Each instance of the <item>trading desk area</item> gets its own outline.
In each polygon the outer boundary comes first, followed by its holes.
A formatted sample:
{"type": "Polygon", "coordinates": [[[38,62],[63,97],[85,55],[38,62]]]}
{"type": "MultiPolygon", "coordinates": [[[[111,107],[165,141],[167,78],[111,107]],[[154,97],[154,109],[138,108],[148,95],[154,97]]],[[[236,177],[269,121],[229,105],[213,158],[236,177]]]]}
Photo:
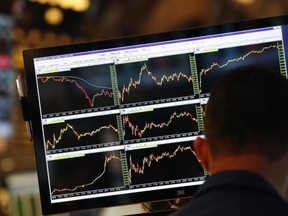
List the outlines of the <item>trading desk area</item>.
{"type": "MultiPolygon", "coordinates": [[[[38,177],[43,214],[53,214],[86,209],[142,203],[156,203],[160,205],[170,200],[189,200],[200,185],[204,183],[208,175],[194,151],[193,142],[198,136],[204,136],[203,113],[209,97],[212,84],[217,78],[231,69],[243,65],[249,65],[256,62],[276,69],[287,78],[286,57],[288,25],[286,17],[270,18],[171,32],[79,44],[28,50],[24,51],[25,77],[18,79],[18,86],[23,94],[21,96],[27,127],[32,133],[36,156],[38,177]]],[[[162,211],[163,216],[169,212],[162,211]]]]}

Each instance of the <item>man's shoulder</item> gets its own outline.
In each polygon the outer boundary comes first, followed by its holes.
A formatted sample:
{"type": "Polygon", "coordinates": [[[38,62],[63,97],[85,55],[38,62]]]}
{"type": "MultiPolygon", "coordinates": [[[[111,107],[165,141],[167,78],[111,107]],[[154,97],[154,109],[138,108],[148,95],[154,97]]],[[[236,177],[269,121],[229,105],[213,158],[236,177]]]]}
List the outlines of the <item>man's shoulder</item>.
{"type": "Polygon", "coordinates": [[[197,216],[206,215],[204,216],[221,215],[234,215],[232,216],[241,215],[247,215],[245,216],[254,215],[270,215],[288,216],[288,203],[284,201],[272,186],[264,179],[254,174],[240,171],[234,171],[232,172],[228,172],[220,173],[209,178],[200,188],[189,204],[173,214],[173,216],[193,215],[197,216]]]}
{"type": "MultiPolygon", "coordinates": [[[[282,216],[288,216],[288,203],[281,199],[270,198],[272,197],[262,199],[260,194],[252,199],[248,197],[233,198],[232,196],[222,197],[221,194],[217,194],[221,196],[217,196],[208,198],[205,196],[197,198],[191,200],[191,202],[182,208],[174,212],[173,216],[184,216],[188,215],[193,216],[213,216],[217,215],[226,216],[244,216],[256,216],[254,215],[269,216],[273,215],[282,216]]],[[[238,194],[233,195],[238,197],[238,194]]],[[[224,193],[223,196],[228,195],[224,193]]]]}

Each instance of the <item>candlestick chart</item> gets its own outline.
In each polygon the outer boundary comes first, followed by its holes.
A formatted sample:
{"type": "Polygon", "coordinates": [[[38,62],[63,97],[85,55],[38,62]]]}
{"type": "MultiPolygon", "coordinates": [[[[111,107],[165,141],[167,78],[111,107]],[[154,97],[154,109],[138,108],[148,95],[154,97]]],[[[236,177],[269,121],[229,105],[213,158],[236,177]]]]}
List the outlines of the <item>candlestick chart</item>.
{"type": "Polygon", "coordinates": [[[94,148],[101,147],[109,145],[117,145],[119,140],[118,137],[118,131],[116,119],[116,115],[109,115],[107,116],[102,116],[70,120],[53,124],[44,125],[46,143],[45,143],[48,154],[51,150],[54,154],[55,152],[65,149],[73,150],[81,148],[83,149],[88,148],[94,148]]]}
{"type": "Polygon", "coordinates": [[[263,66],[267,66],[272,68],[280,70],[279,59],[279,55],[283,50],[282,43],[273,42],[269,43],[258,44],[243,46],[228,48],[221,49],[217,51],[213,52],[209,52],[196,55],[197,69],[200,79],[200,88],[202,94],[209,93],[212,85],[216,80],[220,76],[230,70],[237,67],[248,65],[256,63],[263,66]]]}
{"type": "Polygon", "coordinates": [[[148,183],[177,180],[186,179],[192,178],[198,176],[204,176],[204,171],[202,166],[199,161],[199,160],[192,147],[193,143],[191,142],[184,142],[182,143],[174,143],[159,145],[153,148],[148,148],[135,151],[130,151],[126,152],[127,154],[129,178],[132,185],[136,185],[148,183]]]}
{"type": "Polygon", "coordinates": [[[103,152],[92,154],[86,154],[86,156],[67,159],[52,161],[48,162],[51,187],[51,193],[54,197],[55,195],[72,194],[78,192],[89,192],[106,189],[107,190],[111,189],[120,188],[124,186],[123,177],[121,162],[120,151],[109,151],[107,152],[103,152]]]}
{"type": "Polygon", "coordinates": [[[170,56],[158,58],[152,58],[144,62],[137,62],[118,65],[116,66],[118,82],[118,86],[119,96],[121,103],[134,103],[144,101],[150,101],[168,98],[180,97],[190,95],[194,95],[192,81],[193,83],[189,61],[189,55],[177,55],[175,56],[170,56]]]}
{"type": "Polygon", "coordinates": [[[183,106],[170,107],[163,109],[154,109],[153,111],[137,113],[126,115],[123,116],[124,136],[124,140],[131,140],[143,138],[164,136],[167,135],[173,135],[194,132],[199,130],[197,120],[196,109],[195,105],[187,105],[183,106]],[[185,125],[185,127],[181,127],[178,125],[185,125]]]}
{"type": "Polygon", "coordinates": [[[113,106],[113,97],[110,74],[109,67],[105,65],[78,68],[67,72],[51,73],[38,76],[38,84],[40,93],[42,113],[45,114],[69,111],[103,107],[109,106],[113,106]]]}

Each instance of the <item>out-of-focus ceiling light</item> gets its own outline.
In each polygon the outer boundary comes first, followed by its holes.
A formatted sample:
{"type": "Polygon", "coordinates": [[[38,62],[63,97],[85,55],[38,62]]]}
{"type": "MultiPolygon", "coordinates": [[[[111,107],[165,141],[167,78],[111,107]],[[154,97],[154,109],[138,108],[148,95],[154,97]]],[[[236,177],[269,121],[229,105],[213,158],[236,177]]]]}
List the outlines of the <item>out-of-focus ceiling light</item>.
{"type": "Polygon", "coordinates": [[[50,7],[52,8],[47,9],[44,15],[45,20],[48,24],[53,25],[59,25],[63,20],[63,13],[59,8],[55,7],[50,7]]]}
{"type": "Polygon", "coordinates": [[[255,0],[235,0],[235,2],[243,5],[251,5],[256,2],[255,1],[255,0]]]}
{"type": "Polygon", "coordinates": [[[30,2],[36,2],[40,4],[48,4],[52,6],[58,6],[64,9],[70,9],[78,12],[82,12],[87,11],[90,5],[90,0],[30,0],[30,2]]]}
{"type": "Polygon", "coordinates": [[[58,0],[58,2],[59,6],[63,8],[64,9],[71,9],[78,12],[83,12],[87,10],[88,10],[88,9],[90,5],[90,0],[58,0]]]}

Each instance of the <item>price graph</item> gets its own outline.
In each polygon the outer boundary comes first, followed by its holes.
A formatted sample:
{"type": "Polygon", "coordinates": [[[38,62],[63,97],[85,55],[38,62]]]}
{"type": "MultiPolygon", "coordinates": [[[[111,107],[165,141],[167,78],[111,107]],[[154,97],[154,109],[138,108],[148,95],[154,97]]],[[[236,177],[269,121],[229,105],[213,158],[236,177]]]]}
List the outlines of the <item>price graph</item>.
{"type": "Polygon", "coordinates": [[[282,49],[282,43],[272,42],[274,43],[268,43],[251,45],[231,48],[221,49],[216,52],[212,52],[200,54],[196,55],[197,69],[199,74],[200,80],[200,88],[202,94],[209,93],[212,85],[216,80],[220,76],[230,70],[237,67],[242,66],[253,64],[257,63],[264,66],[267,66],[278,69],[280,72],[279,59],[279,49],[282,49]]]}
{"type": "Polygon", "coordinates": [[[156,58],[152,58],[145,62],[138,62],[119,65],[116,66],[118,82],[119,97],[122,104],[129,103],[134,103],[144,101],[151,101],[165,98],[184,97],[182,96],[194,95],[192,81],[193,83],[189,61],[189,55],[177,55],[175,56],[162,57],[156,58]]]}
{"type": "Polygon", "coordinates": [[[100,147],[104,146],[108,144],[117,144],[119,140],[118,137],[118,131],[116,119],[116,115],[110,115],[106,116],[101,116],[88,118],[69,120],[59,123],[45,125],[44,127],[46,142],[46,150],[55,152],[63,149],[67,149],[74,150],[78,148],[84,148],[100,147]]]}
{"type": "Polygon", "coordinates": [[[42,113],[45,114],[87,109],[94,108],[113,106],[113,97],[110,74],[109,68],[106,64],[101,66],[95,66],[73,69],[68,72],[64,72],[45,74],[37,77],[41,100],[42,113]]]}
{"type": "Polygon", "coordinates": [[[202,166],[199,161],[199,160],[192,147],[193,143],[191,142],[184,142],[182,143],[175,143],[162,145],[158,145],[157,147],[138,150],[136,151],[128,151],[127,153],[128,167],[130,183],[133,185],[143,184],[157,182],[178,180],[192,178],[198,176],[204,176],[204,171],[202,166]]]}
{"type": "Polygon", "coordinates": [[[123,116],[124,136],[124,140],[130,140],[143,138],[163,136],[167,135],[171,135],[193,132],[195,132],[199,130],[197,121],[198,122],[197,118],[195,105],[187,105],[183,106],[172,107],[163,109],[156,109],[152,111],[132,114],[123,116]],[[179,127],[179,125],[185,125],[185,127],[179,127]]]}
{"type": "Polygon", "coordinates": [[[87,154],[83,157],[74,158],[67,160],[63,160],[49,161],[48,166],[49,166],[49,170],[51,186],[51,194],[55,196],[56,195],[71,194],[78,192],[89,192],[97,190],[107,190],[119,187],[123,187],[124,184],[123,179],[122,167],[121,164],[120,151],[110,151],[94,154],[87,154]]]}

